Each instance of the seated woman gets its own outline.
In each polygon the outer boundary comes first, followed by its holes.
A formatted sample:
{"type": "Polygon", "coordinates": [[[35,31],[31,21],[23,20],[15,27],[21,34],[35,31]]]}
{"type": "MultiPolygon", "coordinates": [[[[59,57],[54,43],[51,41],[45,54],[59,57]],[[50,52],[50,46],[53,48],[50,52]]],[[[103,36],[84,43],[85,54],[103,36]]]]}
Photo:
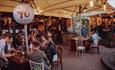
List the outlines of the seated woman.
{"type": "Polygon", "coordinates": [[[31,47],[34,49],[32,51],[28,53],[29,59],[29,60],[39,63],[44,63],[45,65],[45,70],[50,70],[50,65],[44,52],[39,49],[40,45],[40,43],[36,41],[34,41],[30,44],[34,47],[31,47]]]}

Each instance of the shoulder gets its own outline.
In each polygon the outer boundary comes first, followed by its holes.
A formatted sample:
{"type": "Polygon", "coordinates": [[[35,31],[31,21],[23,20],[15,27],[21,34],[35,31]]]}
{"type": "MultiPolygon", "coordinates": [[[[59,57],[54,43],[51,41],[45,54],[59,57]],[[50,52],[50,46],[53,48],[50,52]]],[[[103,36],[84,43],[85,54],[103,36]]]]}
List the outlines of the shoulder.
{"type": "Polygon", "coordinates": [[[4,39],[0,39],[0,44],[3,44],[1,45],[5,44],[5,40],[4,39]]]}

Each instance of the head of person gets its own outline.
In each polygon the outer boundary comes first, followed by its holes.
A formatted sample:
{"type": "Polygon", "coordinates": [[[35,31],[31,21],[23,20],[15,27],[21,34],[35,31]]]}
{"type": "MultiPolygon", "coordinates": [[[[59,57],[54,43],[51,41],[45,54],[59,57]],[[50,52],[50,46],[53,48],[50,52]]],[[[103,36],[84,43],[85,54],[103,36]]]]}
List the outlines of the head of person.
{"type": "Polygon", "coordinates": [[[10,43],[8,42],[12,41],[12,35],[10,33],[6,33],[2,35],[2,38],[6,41],[4,42],[10,43]]]}
{"type": "Polygon", "coordinates": [[[92,35],[96,33],[96,31],[94,29],[91,33],[92,35]]]}
{"type": "Polygon", "coordinates": [[[33,30],[31,30],[31,34],[35,34],[35,31],[33,30]]]}
{"type": "Polygon", "coordinates": [[[41,38],[40,38],[39,42],[40,40],[40,47],[43,47],[41,48],[46,47],[47,41],[48,40],[45,40],[41,38]]]}
{"type": "Polygon", "coordinates": [[[41,36],[40,39],[46,42],[47,42],[47,38],[46,40],[45,36],[41,36]]]}
{"type": "Polygon", "coordinates": [[[12,36],[8,42],[10,45],[13,41],[13,38],[12,36]]]}
{"type": "Polygon", "coordinates": [[[35,49],[39,49],[40,47],[40,42],[36,41],[32,41],[34,42],[31,42],[31,44],[34,50],[35,49]]]}

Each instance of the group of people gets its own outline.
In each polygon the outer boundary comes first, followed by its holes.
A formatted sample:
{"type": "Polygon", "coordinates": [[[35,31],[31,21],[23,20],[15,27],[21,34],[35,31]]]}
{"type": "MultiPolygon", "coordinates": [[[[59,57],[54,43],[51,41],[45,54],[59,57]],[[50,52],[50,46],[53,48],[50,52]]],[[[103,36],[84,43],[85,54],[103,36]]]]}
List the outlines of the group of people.
{"type": "MultiPolygon", "coordinates": [[[[28,59],[35,62],[40,63],[44,63],[45,67],[45,70],[51,70],[51,64],[52,66],[54,56],[57,55],[56,48],[55,44],[52,39],[52,35],[49,31],[46,36],[47,37],[43,36],[37,37],[36,33],[32,31],[29,35],[28,37],[29,45],[27,49],[25,46],[25,41],[24,37],[22,33],[18,33],[17,38],[21,41],[17,41],[18,46],[17,44],[17,46],[12,45],[13,41],[12,35],[10,33],[6,33],[1,36],[0,43],[0,60],[3,59],[1,60],[6,60],[4,61],[9,63],[9,59],[14,56],[16,56],[15,53],[11,53],[11,51],[15,50],[19,50],[25,52],[28,59]]],[[[3,70],[6,68],[4,66],[2,67],[3,63],[1,65],[0,63],[0,68],[2,68],[2,69],[3,70]]]]}
{"type": "Polygon", "coordinates": [[[47,37],[43,36],[42,36],[38,38],[36,36],[32,31],[32,35],[31,33],[28,38],[29,38],[30,41],[28,42],[30,42],[29,53],[28,52],[29,56],[30,61],[31,60],[39,63],[40,62],[44,62],[45,65],[47,69],[47,66],[49,68],[51,64],[52,66],[54,56],[58,53],[56,53],[56,48],[55,44],[52,39],[52,35],[49,31],[47,34],[47,37]]]}
{"type": "Polygon", "coordinates": [[[103,23],[100,25],[96,25],[94,28],[93,24],[90,29],[91,32],[95,30],[96,32],[96,34],[97,32],[99,36],[103,39],[108,39],[108,35],[111,31],[111,25],[110,25],[103,23]]]}

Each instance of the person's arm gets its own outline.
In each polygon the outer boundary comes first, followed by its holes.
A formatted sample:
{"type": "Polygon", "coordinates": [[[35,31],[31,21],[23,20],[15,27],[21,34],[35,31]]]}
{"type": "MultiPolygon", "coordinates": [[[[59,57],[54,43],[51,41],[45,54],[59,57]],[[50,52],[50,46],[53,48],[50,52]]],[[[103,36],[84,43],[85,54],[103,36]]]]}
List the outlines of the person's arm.
{"type": "Polygon", "coordinates": [[[9,53],[5,54],[2,56],[8,58],[14,56],[16,54],[14,53],[11,54],[9,53]]]}
{"type": "Polygon", "coordinates": [[[0,56],[7,61],[9,60],[7,58],[14,56],[15,56],[15,53],[11,53],[13,54],[9,53],[5,54],[6,53],[1,53],[0,56]]]}
{"type": "Polygon", "coordinates": [[[4,61],[8,61],[9,60],[0,53],[0,58],[6,60],[4,61]]]}

